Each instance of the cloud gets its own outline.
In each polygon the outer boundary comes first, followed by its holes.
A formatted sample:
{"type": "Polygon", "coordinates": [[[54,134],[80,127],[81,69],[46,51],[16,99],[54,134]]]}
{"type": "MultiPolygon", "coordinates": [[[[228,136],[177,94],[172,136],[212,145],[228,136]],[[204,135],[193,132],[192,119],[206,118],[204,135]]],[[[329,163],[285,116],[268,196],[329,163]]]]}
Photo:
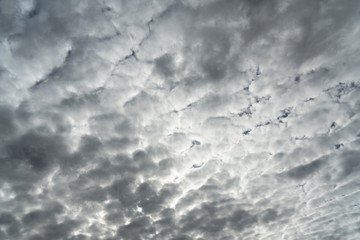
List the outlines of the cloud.
{"type": "Polygon", "coordinates": [[[323,160],[321,159],[317,159],[319,160],[315,160],[308,164],[296,167],[288,171],[287,174],[290,178],[298,179],[302,179],[312,174],[318,170],[321,166],[323,164],[323,160]]]}
{"type": "Polygon", "coordinates": [[[330,1],[217,1],[186,0],[180,1],[85,1],[1,0],[0,8],[0,239],[48,239],[81,240],[100,239],[354,239],[360,238],[358,229],[359,195],[357,190],[359,179],[360,107],[359,56],[359,2],[355,0],[342,2],[330,1]]]}

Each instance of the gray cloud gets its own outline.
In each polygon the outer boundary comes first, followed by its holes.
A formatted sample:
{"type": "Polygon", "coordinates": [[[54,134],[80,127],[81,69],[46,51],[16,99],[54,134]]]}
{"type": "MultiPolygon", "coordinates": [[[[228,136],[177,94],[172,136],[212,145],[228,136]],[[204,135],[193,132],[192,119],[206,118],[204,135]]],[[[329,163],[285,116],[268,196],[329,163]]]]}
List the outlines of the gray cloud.
{"type": "Polygon", "coordinates": [[[359,194],[358,189],[360,162],[360,117],[359,46],[359,2],[355,0],[341,1],[216,1],[187,0],[181,1],[85,1],[1,0],[0,8],[0,239],[62,240],[164,239],[358,239],[359,194]]]}

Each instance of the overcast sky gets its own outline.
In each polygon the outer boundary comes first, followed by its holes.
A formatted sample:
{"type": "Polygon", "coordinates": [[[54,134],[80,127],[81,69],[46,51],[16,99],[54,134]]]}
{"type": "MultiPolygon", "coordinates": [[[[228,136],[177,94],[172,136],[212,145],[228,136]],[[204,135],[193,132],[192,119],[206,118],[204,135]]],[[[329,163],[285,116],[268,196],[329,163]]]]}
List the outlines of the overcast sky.
{"type": "Polygon", "coordinates": [[[64,0],[0,0],[0,240],[143,240],[155,239],[174,240],[301,239],[360,240],[360,2],[355,0],[94,0],[85,1],[64,0]]]}

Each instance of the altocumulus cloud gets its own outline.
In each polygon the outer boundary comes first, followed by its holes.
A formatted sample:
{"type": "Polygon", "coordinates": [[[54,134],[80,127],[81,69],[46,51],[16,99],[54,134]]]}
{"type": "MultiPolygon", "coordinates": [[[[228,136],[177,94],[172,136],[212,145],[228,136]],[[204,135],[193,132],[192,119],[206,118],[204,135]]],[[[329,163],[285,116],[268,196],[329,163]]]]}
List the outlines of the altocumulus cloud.
{"type": "Polygon", "coordinates": [[[360,56],[360,2],[356,0],[285,0],[241,0],[237,1],[193,0],[170,1],[110,0],[92,1],[0,0],[0,239],[50,240],[181,239],[276,239],[360,239],[360,56]]]}

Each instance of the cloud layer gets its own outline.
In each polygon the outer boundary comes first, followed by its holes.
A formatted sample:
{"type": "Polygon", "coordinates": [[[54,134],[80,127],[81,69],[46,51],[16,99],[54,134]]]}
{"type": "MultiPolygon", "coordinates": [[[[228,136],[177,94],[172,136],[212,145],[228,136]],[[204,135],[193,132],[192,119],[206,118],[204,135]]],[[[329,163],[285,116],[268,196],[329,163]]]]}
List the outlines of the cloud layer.
{"type": "Polygon", "coordinates": [[[0,8],[0,239],[20,239],[39,240],[184,239],[360,239],[360,233],[360,150],[360,85],[359,76],[360,2],[356,0],[336,1],[305,1],[301,0],[273,1],[251,0],[233,1],[119,1],[115,0],[89,1],[1,0],[0,8]]]}

